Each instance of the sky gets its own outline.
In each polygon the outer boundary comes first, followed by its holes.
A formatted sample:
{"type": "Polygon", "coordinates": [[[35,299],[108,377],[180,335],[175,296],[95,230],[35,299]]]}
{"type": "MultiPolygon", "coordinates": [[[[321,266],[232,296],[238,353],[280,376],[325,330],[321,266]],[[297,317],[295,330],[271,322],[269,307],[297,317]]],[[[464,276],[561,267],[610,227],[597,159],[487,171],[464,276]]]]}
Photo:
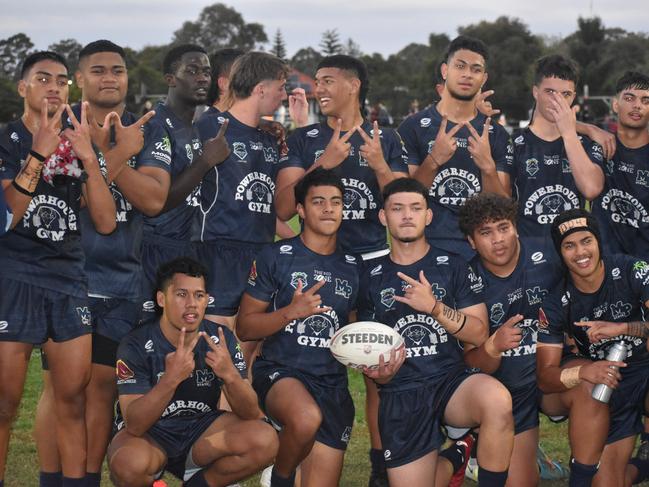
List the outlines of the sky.
{"type": "MultiPolygon", "coordinates": [[[[317,49],[323,30],[337,28],[343,42],[352,37],[364,53],[394,54],[411,42],[426,43],[430,33],[445,33],[452,37],[457,34],[457,27],[485,20],[492,21],[503,15],[519,18],[528,25],[532,33],[561,38],[575,31],[578,16],[599,15],[606,27],[619,27],[628,31],[647,32],[649,16],[645,0],[542,0],[463,0],[326,0],[222,0],[227,5],[233,7],[244,16],[244,21],[262,23],[270,40],[278,28],[282,31],[289,57],[302,47],[313,46],[317,49]]],[[[66,38],[75,38],[82,44],[101,38],[107,38],[121,45],[137,49],[147,45],[166,44],[185,20],[196,20],[202,8],[215,2],[208,0],[108,0],[101,1],[45,0],[1,0],[11,4],[10,9],[4,8],[0,21],[0,40],[22,31],[29,36],[37,49],[45,49],[50,44],[66,38]]]]}

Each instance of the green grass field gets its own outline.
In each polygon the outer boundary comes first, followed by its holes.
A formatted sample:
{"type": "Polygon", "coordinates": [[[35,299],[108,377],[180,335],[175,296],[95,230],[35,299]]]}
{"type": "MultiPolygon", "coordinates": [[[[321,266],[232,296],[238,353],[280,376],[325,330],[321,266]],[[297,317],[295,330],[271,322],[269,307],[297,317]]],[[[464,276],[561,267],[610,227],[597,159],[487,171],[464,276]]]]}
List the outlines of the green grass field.
{"type": "MultiPolygon", "coordinates": [[[[32,436],[32,425],[41,382],[40,376],[41,372],[40,361],[36,351],[31,361],[22,404],[12,434],[5,483],[6,487],[29,487],[38,485],[38,463],[35,446],[32,436]]],[[[366,487],[369,473],[369,463],[367,455],[369,444],[369,439],[364,411],[364,384],[361,376],[358,372],[350,371],[350,387],[356,407],[356,418],[352,438],[346,455],[341,487],[366,487]]],[[[543,447],[550,456],[566,465],[569,455],[567,440],[567,423],[553,424],[542,417],[541,440],[543,447]]],[[[544,487],[567,485],[565,481],[542,481],[540,485],[544,487]]],[[[165,479],[171,487],[179,487],[180,483],[168,475],[165,479]]],[[[259,486],[257,478],[253,478],[242,484],[247,487],[259,486]]],[[[104,470],[103,485],[111,485],[104,470]]],[[[472,481],[465,481],[465,486],[477,486],[472,481]]],[[[649,482],[641,484],[649,487],[649,482]]]]}

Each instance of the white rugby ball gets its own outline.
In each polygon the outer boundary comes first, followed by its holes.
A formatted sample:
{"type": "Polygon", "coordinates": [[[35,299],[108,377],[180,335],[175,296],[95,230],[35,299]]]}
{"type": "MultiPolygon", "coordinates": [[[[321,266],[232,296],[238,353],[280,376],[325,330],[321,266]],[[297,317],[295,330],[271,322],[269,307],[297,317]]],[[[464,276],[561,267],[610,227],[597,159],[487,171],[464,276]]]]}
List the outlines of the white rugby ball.
{"type": "Polygon", "coordinates": [[[367,321],[362,321],[349,324],[338,330],[330,340],[330,350],[334,357],[345,366],[353,368],[372,367],[379,366],[379,359],[382,354],[385,362],[389,362],[391,350],[401,347],[404,342],[402,336],[391,327],[377,322],[367,321]]]}

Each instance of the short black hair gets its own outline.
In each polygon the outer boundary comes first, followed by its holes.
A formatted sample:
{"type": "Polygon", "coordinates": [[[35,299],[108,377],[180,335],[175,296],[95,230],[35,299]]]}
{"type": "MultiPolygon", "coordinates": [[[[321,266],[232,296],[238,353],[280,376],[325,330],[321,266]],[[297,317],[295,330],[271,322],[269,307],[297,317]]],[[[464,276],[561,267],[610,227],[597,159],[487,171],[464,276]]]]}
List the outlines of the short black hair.
{"type": "Polygon", "coordinates": [[[649,76],[639,72],[635,71],[626,71],[618,80],[615,87],[615,93],[618,94],[625,90],[633,89],[644,90],[649,90],[649,76]]]}
{"type": "Polygon", "coordinates": [[[421,194],[426,203],[426,207],[428,207],[428,199],[429,191],[420,181],[406,177],[401,177],[391,181],[383,188],[382,195],[384,203],[392,195],[398,193],[416,193],[421,194]]]}
{"type": "Polygon", "coordinates": [[[60,64],[64,66],[69,71],[69,67],[64,57],[57,53],[52,51],[38,51],[27,56],[23,62],[20,73],[20,78],[23,79],[30,69],[37,63],[46,60],[50,60],[60,64]]]}
{"type": "Polygon", "coordinates": [[[166,54],[163,61],[163,74],[174,74],[183,55],[190,52],[195,52],[207,54],[205,49],[195,44],[181,44],[170,49],[166,54]]]}
{"type": "Polygon", "coordinates": [[[219,99],[221,95],[218,85],[218,78],[230,72],[233,64],[236,59],[245,53],[243,50],[234,48],[226,48],[215,51],[210,57],[210,63],[212,70],[212,80],[207,97],[207,104],[212,105],[219,99]]]}
{"type": "Polygon", "coordinates": [[[577,86],[579,78],[579,71],[576,63],[571,59],[559,54],[551,54],[540,58],[535,62],[534,81],[535,85],[539,85],[545,78],[557,78],[562,80],[571,81],[577,86]]]}
{"type": "Polygon", "coordinates": [[[354,57],[341,54],[324,57],[317,65],[316,72],[322,68],[337,68],[348,72],[360,80],[359,99],[361,113],[364,113],[365,107],[365,103],[369,89],[370,83],[367,68],[363,61],[354,57]]]}
{"type": "Polygon", "coordinates": [[[508,220],[515,225],[518,211],[518,205],[516,201],[511,198],[492,193],[481,193],[468,198],[465,202],[459,209],[459,225],[460,229],[465,236],[472,236],[475,230],[482,224],[504,220],[508,220]]]}
{"type": "Polygon", "coordinates": [[[124,61],[126,61],[126,57],[124,49],[120,46],[116,44],[109,40],[102,39],[91,42],[82,48],[78,56],[79,63],[84,58],[97,53],[108,52],[116,53],[121,56],[124,61]]]}
{"type": "Polygon", "coordinates": [[[339,176],[334,171],[329,169],[318,168],[307,174],[295,185],[294,190],[295,199],[297,204],[304,205],[308,191],[311,187],[322,186],[332,186],[338,188],[340,191],[343,197],[345,193],[345,188],[339,176]]]}
{"type": "Polygon", "coordinates": [[[232,65],[230,79],[230,90],[236,99],[245,99],[251,96],[253,90],[257,84],[267,80],[279,80],[287,78],[289,70],[288,64],[284,61],[276,56],[268,53],[253,51],[239,56],[232,65]]]}
{"type": "Polygon", "coordinates": [[[482,40],[468,36],[460,35],[451,41],[443,57],[445,63],[447,63],[456,51],[462,50],[466,50],[477,53],[483,57],[486,63],[489,57],[487,46],[482,40]]]}

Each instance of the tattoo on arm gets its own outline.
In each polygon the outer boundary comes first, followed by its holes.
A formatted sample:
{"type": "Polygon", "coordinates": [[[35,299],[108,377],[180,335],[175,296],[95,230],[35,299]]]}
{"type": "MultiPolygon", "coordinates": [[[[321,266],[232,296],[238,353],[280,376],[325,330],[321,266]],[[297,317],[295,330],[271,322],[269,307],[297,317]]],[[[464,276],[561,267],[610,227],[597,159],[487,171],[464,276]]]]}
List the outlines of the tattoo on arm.
{"type": "Polygon", "coordinates": [[[642,338],[644,339],[649,338],[649,328],[647,328],[647,323],[638,321],[634,322],[628,322],[628,335],[642,338]]]}
{"type": "Polygon", "coordinates": [[[461,312],[449,307],[445,305],[442,310],[442,315],[448,320],[457,324],[460,324],[463,320],[464,316],[461,312]]]}

